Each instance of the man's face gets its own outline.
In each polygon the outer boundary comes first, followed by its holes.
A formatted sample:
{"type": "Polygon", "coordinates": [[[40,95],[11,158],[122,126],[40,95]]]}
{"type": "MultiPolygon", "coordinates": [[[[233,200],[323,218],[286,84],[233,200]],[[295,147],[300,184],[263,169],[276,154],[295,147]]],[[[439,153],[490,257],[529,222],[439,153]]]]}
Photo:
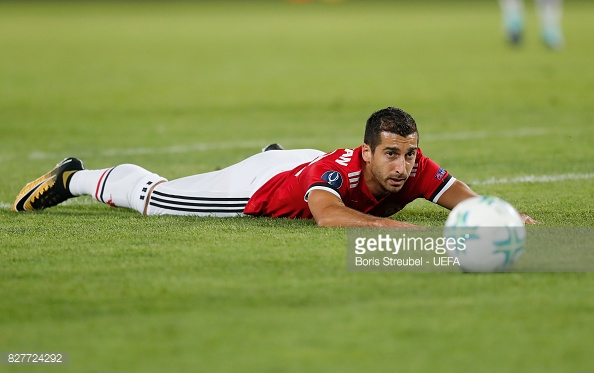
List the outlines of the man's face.
{"type": "Polygon", "coordinates": [[[405,137],[400,136],[389,132],[381,132],[381,142],[372,154],[370,147],[366,144],[363,144],[362,152],[363,158],[367,165],[366,180],[368,186],[372,194],[377,197],[383,196],[389,192],[395,193],[401,190],[409,176],[415,162],[418,145],[418,134],[414,133],[405,137]]]}

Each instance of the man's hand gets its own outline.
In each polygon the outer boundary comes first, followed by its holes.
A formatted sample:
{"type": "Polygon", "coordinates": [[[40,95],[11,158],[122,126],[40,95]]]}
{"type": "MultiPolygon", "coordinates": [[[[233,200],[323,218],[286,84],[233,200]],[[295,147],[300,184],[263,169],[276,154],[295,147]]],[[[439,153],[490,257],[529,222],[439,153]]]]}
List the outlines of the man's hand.
{"type": "Polygon", "coordinates": [[[538,221],[535,220],[529,216],[523,213],[520,213],[520,215],[524,223],[525,224],[534,225],[539,224],[538,221]]]}

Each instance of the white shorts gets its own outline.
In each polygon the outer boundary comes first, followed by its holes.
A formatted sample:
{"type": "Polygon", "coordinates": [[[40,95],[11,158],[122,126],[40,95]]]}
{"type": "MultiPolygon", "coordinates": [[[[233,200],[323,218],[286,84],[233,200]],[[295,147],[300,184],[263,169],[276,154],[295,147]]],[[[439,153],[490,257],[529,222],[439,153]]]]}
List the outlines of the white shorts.
{"type": "Polygon", "coordinates": [[[309,162],[324,154],[322,151],[311,149],[299,149],[295,150],[273,150],[259,153],[224,169],[163,182],[157,184],[149,195],[144,214],[149,215],[182,215],[213,216],[222,217],[243,215],[243,211],[250,198],[259,188],[276,175],[282,172],[290,170],[301,164],[309,162]]]}

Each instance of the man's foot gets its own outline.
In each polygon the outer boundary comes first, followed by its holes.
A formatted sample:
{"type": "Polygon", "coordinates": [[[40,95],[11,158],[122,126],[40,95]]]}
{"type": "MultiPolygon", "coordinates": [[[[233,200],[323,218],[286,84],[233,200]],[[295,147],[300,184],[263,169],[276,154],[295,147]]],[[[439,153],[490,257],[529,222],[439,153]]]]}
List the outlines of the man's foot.
{"type": "Polygon", "coordinates": [[[562,48],[564,43],[564,39],[562,33],[558,27],[549,26],[544,28],[542,34],[543,41],[547,47],[553,50],[558,50],[562,48]]]}
{"type": "Polygon", "coordinates": [[[281,145],[277,143],[273,143],[268,145],[262,149],[262,152],[270,151],[271,150],[284,150],[284,147],[281,145]]]}
{"type": "Polygon", "coordinates": [[[53,169],[44,175],[26,185],[19,193],[12,207],[12,211],[26,211],[39,210],[54,206],[74,196],[68,190],[68,186],[71,176],[77,171],[85,169],[82,161],[76,158],[66,158],[53,169]]]}
{"type": "Polygon", "coordinates": [[[523,18],[521,14],[517,13],[509,13],[504,18],[504,24],[507,36],[508,42],[512,45],[519,45],[522,43],[523,35],[523,18]]]}

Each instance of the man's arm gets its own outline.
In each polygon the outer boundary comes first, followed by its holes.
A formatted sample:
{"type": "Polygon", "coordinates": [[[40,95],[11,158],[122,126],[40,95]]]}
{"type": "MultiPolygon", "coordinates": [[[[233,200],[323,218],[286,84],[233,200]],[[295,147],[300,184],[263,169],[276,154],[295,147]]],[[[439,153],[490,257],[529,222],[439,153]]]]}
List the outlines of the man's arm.
{"type": "MultiPolygon", "coordinates": [[[[457,204],[468,198],[479,196],[473,191],[464,183],[458,180],[456,180],[451,186],[451,187],[444,192],[436,203],[450,210],[454,208],[457,204]]],[[[520,212],[520,216],[525,224],[538,224],[538,222],[529,216],[525,214],[520,212]]]]}
{"type": "Polygon", "coordinates": [[[350,226],[367,227],[383,227],[406,228],[420,228],[418,226],[386,218],[375,217],[358,211],[345,206],[341,199],[330,192],[323,190],[317,189],[310,191],[308,198],[308,204],[311,212],[316,222],[320,226],[325,226],[346,227],[350,226]]]}
{"type": "Polygon", "coordinates": [[[456,179],[453,184],[444,192],[438,200],[437,204],[450,210],[451,210],[458,204],[464,200],[469,198],[478,196],[475,192],[470,189],[466,184],[456,179]]]}

